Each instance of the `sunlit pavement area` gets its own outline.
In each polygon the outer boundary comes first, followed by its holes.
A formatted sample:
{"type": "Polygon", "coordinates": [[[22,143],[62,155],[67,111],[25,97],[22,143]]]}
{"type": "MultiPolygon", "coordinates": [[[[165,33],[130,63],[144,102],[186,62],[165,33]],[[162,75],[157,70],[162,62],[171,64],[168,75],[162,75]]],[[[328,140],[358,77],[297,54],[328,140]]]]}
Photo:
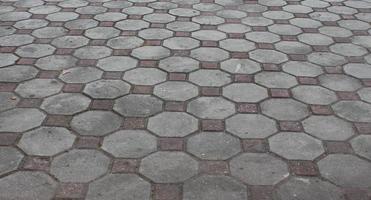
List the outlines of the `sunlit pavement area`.
{"type": "Polygon", "coordinates": [[[107,200],[371,200],[371,0],[365,0],[159,0],[0,0],[0,200],[53,200],[72,199],[107,200]]]}

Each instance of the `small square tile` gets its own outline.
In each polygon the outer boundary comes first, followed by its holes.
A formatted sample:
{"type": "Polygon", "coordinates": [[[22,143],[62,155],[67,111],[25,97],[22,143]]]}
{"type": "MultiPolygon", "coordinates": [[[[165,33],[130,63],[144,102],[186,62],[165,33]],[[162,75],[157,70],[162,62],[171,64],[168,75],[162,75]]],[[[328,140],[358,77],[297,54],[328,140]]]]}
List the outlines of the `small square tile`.
{"type": "Polygon", "coordinates": [[[333,114],[333,112],[330,106],[320,105],[311,105],[310,107],[313,114],[320,115],[329,115],[333,114]]]}
{"type": "Polygon", "coordinates": [[[234,74],[234,81],[236,82],[249,83],[253,82],[253,76],[251,75],[240,74],[236,74],[235,76],[234,74]]]}
{"type": "Polygon", "coordinates": [[[200,173],[206,174],[219,175],[229,174],[229,170],[228,163],[225,161],[203,161],[201,162],[200,163],[200,173]]]}
{"type": "Polygon", "coordinates": [[[355,92],[344,92],[344,91],[342,92],[338,91],[337,93],[336,91],[337,97],[338,95],[339,100],[359,100],[359,97],[357,93],[355,92]]]}
{"type": "Polygon", "coordinates": [[[289,98],[290,96],[290,91],[286,89],[279,89],[273,88],[269,90],[271,97],[276,98],[289,98]]]}
{"type": "Polygon", "coordinates": [[[204,96],[220,96],[221,94],[221,89],[216,87],[201,87],[201,95],[204,96]]]}
{"type": "Polygon", "coordinates": [[[63,88],[63,92],[70,93],[78,93],[82,91],[84,86],[83,84],[77,84],[72,83],[68,84],[65,84],[63,88]]]}
{"type": "Polygon", "coordinates": [[[76,148],[87,149],[94,149],[99,148],[100,145],[102,141],[101,141],[102,139],[101,138],[93,137],[79,137],[76,142],[75,145],[76,148]]]}
{"type": "Polygon", "coordinates": [[[201,129],[204,131],[223,131],[224,129],[224,121],[222,120],[206,119],[201,121],[201,129]]]}
{"type": "Polygon", "coordinates": [[[93,100],[91,104],[91,109],[104,110],[112,110],[114,102],[113,100],[93,100]]]}
{"type": "Polygon", "coordinates": [[[299,132],[303,130],[303,128],[300,122],[290,121],[281,121],[280,123],[279,121],[279,126],[281,131],[288,131],[299,132]]]}
{"type": "Polygon", "coordinates": [[[70,122],[72,118],[71,116],[59,115],[48,115],[47,119],[44,124],[44,125],[53,126],[59,126],[68,127],[70,122]]]}
{"type": "Polygon", "coordinates": [[[14,144],[17,140],[19,136],[18,134],[10,133],[1,133],[0,136],[0,145],[6,145],[6,146],[14,144]]]}
{"type": "Polygon", "coordinates": [[[135,85],[133,88],[132,93],[135,94],[152,94],[153,90],[153,86],[149,86],[135,85]]]}
{"type": "Polygon", "coordinates": [[[371,122],[369,123],[355,123],[355,126],[357,130],[360,134],[371,134],[371,122]]]}
{"type": "Polygon", "coordinates": [[[155,184],[154,189],[154,200],[181,200],[182,198],[182,193],[181,186],[173,184],[155,184]]]}
{"type": "Polygon", "coordinates": [[[139,168],[139,163],[137,160],[133,159],[115,159],[113,162],[112,169],[112,173],[133,173],[137,172],[138,166],[139,168]]]}
{"type": "Polygon", "coordinates": [[[82,183],[61,183],[58,188],[57,190],[56,197],[58,198],[73,199],[80,198],[84,198],[85,194],[86,194],[88,186],[82,183]]]}
{"type": "Polygon", "coordinates": [[[132,118],[128,117],[130,118],[124,118],[124,123],[123,128],[126,129],[144,129],[146,126],[146,119],[144,118],[132,118]]]}
{"type": "Polygon", "coordinates": [[[325,146],[328,153],[352,153],[353,151],[351,145],[349,143],[337,141],[327,141],[326,143],[325,141],[325,146]]]}
{"type": "Polygon", "coordinates": [[[165,102],[165,110],[168,111],[185,111],[185,104],[182,102],[165,102]]]}
{"type": "Polygon", "coordinates": [[[258,106],[257,104],[245,103],[240,103],[242,104],[238,104],[237,107],[237,111],[240,113],[257,113],[258,111],[258,106]]]}
{"type": "Polygon", "coordinates": [[[15,83],[0,83],[0,92],[10,92],[14,91],[17,86],[17,84],[15,83]]]}
{"type": "Polygon", "coordinates": [[[273,193],[274,189],[273,186],[253,186],[250,188],[252,200],[273,200],[273,193]]]}
{"type": "Polygon", "coordinates": [[[48,171],[50,167],[50,162],[49,158],[37,157],[26,157],[25,161],[24,162],[23,167],[24,169],[35,170],[48,171]]]}
{"type": "Polygon", "coordinates": [[[42,102],[42,99],[22,99],[17,105],[17,107],[28,108],[36,108],[40,106],[42,102]]]}
{"type": "Polygon", "coordinates": [[[59,71],[42,71],[38,74],[38,78],[50,79],[57,78],[60,73],[59,71]]]}
{"type": "Polygon", "coordinates": [[[247,152],[256,153],[260,153],[267,152],[269,148],[268,147],[268,142],[266,140],[258,139],[245,139],[243,140],[242,141],[242,146],[244,151],[247,152]]]}
{"type": "Polygon", "coordinates": [[[184,147],[184,140],[181,138],[159,138],[158,141],[159,149],[165,151],[182,151],[184,147]]]}
{"type": "Polygon", "coordinates": [[[318,80],[316,78],[310,77],[298,77],[298,82],[303,85],[314,85],[318,84],[318,80]]]}
{"type": "Polygon", "coordinates": [[[290,161],[289,164],[290,171],[294,174],[300,176],[315,176],[319,174],[317,165],[315,163],[308,161],[290,161]]]}
{"type": "Polygon", "coordinates": [[[122,76],[123,73],[121,72],[105,72],[103,75],[103,79],[108,79],[117,80],[121,80],[122,76]]]}
{"type": "Polygon", "coordinates": [[[169,73],[169,80],[178,81],[182,81],[186,80],[187,76],[185,73],[169,73]]]}

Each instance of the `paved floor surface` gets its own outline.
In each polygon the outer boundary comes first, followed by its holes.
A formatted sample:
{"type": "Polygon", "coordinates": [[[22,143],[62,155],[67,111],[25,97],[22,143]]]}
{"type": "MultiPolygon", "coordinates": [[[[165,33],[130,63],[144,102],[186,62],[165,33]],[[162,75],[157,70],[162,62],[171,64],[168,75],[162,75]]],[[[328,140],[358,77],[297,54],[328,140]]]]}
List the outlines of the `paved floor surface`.
{"type": "Polygon", "coordinates": [[[371,0],[252,0],[160,0],[0,0],[0,200],[84,199],[95,200],[301,200],[371,200],[371,53],[371,0]]]}

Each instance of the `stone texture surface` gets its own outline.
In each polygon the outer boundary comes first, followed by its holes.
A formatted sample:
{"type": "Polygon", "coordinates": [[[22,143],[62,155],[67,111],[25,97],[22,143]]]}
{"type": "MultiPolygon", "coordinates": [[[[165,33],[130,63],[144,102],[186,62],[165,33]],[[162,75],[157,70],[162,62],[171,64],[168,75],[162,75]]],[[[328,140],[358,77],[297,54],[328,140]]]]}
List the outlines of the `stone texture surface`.
{"type": "Polygon", "coordinates": [[[180,200],[299,200],[367,200],[371,198],[370,168],[371,162],[371,27],[370,0],[180,0],[2,0],[0,9],[0,199],[79,199],[180,200]]]}
{"type": "Polygon", "coordinates": [[[107,156],[100,152],[96,150],[72,150],[56,157],[51,164],[51,173],[59,180],[63,182],[88,182],[104,174],[108,169],[109,164],[110,160],[107,156]]]}
{"type": "Polygon", "coordinates": [[[231,160],[230,165],[232,175],[237,177],[248,184],[253,185],[273,185],[277,183],[285,178],[289,176],[288,168],[285,162],[279,159],[267,154],[246,153],[236,157],[231,160]]]}

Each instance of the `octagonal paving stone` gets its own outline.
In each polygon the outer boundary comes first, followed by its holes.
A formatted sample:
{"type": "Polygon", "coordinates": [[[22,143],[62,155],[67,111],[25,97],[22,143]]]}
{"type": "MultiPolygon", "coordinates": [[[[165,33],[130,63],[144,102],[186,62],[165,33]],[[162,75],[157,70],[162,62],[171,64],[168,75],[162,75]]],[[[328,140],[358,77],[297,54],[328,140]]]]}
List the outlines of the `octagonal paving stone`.
{"type": "Polygon", "coordinates": [[[81,94],[71,93],[62,93],[46,98],[41,105],[40,108],[44,110],[48,113],[51,114],[68,115],[72,115],[85,110],[89,107],[91,100],[87,97],[81,94]]]}
{"type": "Polygon", "coordinates": [[[18,55],[22,57],[34,58],[38,58],[49,55],[53,54],[56,48],[50,45],[46,44],[28,44],[30,45],[23,46],[18,48],[15,53],[18,55]]]}
{"type": "Polygon", "coordinates": [[[307,62],[290,61],[286,63],[285,63],[282,68],[283,70],[284,71],[295,76],[296,76],[315,77],[323,73],[323,71],[321,67],[311,63],[307,62]]]}
{"type": "Polygon", "coordinates": [[[225,122],[227,131],[241,138],[265,138],[277,132],[276,123],[274,120],[268,118],[263,115],[259,114],[238,114],[228,118],[225,122]]]}
{"type": "Polygon", "coordinates": [[[84,89],[83,92],[84,93],[95,99],[113,99],[124,95],[129,93],[130,89],[131,86],[125,82],[120,80],[98,80],[87,84],[84,89]]]}
{"type": "Polygon", "coordinates": [[[318,162],[318,165],[321,175],[325,178],[341,186],[346,187],[362,187],[366,188],[371,186],[371,176],[365,175],[371,173],[371,163],[361,159],[353,155],[341,154],[331,154],[326,157],[318,162]]]}
{"type": "Polygon", "coordinates": [[[36,63],[34,64],[39,68],[45,70],[61,70],[71,68],[76,66],[78,60],[75,58],[69,55],[52,55],[50,56],[49,56],[38,59],[36,63]]]}
{"type": "Polygon", "coordinates": [[[324,153],[324,149],[320,140],[314,138],[304,133],[300,132],[281,132],[269,138],[269,142],[270,150],[275,153],[287,159],[292,160],[313,160],[317,157],[324,153]]]}
{"type": "Polygon", "coordinates": [[[304,104],[300,102],[290,99],[268,99],[261,103],[261,107],[262,113],[272,117],[279,120],[299,120],[309,115],[309,111],[307,105],[304,104]]]}
{"type": "Polygon", "coordinates": [[[182,182],[188,179],[197,174],[198,168],[198,163],[193,158],[186,154],[182,152],[168,152],[160,151],[143,158],[139,170],[139,172],[153,181],[157,183],[175,183],[182,182]]]}
{"type": "Polygon", "coordinates": [[[371,136],[369,135],[359,135],[351,140],[351,144],[353,149],[357,154],[370,160],[371,160],[371,136]]]}
{"type": "Polygon", "coordinates": [[[332,91],[327,89],[320,86],[309,86],[301,85],[296,87],[291,90],[294,98],[308,104],[327,105],[337,101],[337,97],[335,93],[335,92],[332,91]]]}
{"type": "Polygon", "coordinates": [[[149,130],[162,137],[183,137],[190,134],[190,133],[195,132],[198,128],[198,120],[192,116],[186,113],[180,112],[163,112],[159,114],[148,119],[148,130],[149,130]]]}
{"type": "Polygon", "coordinates": [[[17,93],[21,96],[27,98],[41,98],[49,96],[60,92],[63,86],[61,82],[56,79],[33,79],[19,84],[15,91],[17,93]]]}
{"type": "Polygon", "coordinates": [[[226,39],[219,42],[221,48],[222,48],[229,51],[238,52],[246,52],[255,49],[255,44],[251,42],[247,41],[243,39],[226,39]]]}
{"type": "Polygon", "coordinates": [[[367,102],[370,103],[371,103],[371,88],[369,87],[361,89],[357,92],[357,93],[362,100],[367,102]]]}
{"type": "Polygon", "coordinates": [[[352,77],[346,75],[340,74],[326,74],[319,76],[319,78],[320,84],[332,90],[339,91],[354,91],[360,88],[362,86],[361,85],[360,81],[352,77]]]}
{"type": "Polygon", "coordinates": [[[187,37],[173,37],[165,40],[163,45],[169,48],[169,49],[180,50],[187,50],[195,48],[199,46],[200,44],[200,42],[194,39],[187,37]]]}
{"type": "Polygon", "coordinates": [[[62,154],[55,157],[51,164],[50,169],[50,173],[56,177],[59,181],[64,182],[88,182],[93,180],[106,173],[110,164],[110,159],[105,155],[99,151],[96,150],[80,149],[78,150],[72,150],[68,152],[62,154]]]}
{"type": "Polygon", "coordinates": [[[340,188],[330,183],[314,177],[292,177],[286,182],[279,186],[274,192],[275,196],[277,200],[298,200],[296,199],[305,200],[319,199],[334,200],[345,200],[344,195],[340,188]]]}
{"type": "Polygon", "coordinates": [[[117,99],[115,102],[113,109],[117,112],[126,117],[147,117],[155,114],[160,112],[162,109],[163,105],[163,101],[155,97],[148,95],[131,94],[117,99]]]}
{"type": "Polygon", "coordinates": [[[37,109],[33,108],[16,108],[11,110],[5,111],[0,113],[0,132],[21,132],[40,126],[41,124],[44,120],[46,116],[46,115],[37,109]]]}
{"type": "Polygon", "coordinates": [[[35,39],[35,38],[29,35],[21,34],[12,34],[7,36],[1,37],[0,44],[2,46],[20,46],[32,43],[35,39]]]}
{"type": "Polygon", "coordinates": [[[97,64],[97,66],[101,69],[105,71],[126,71],[128,70],[136,67],[138,62],[137,60],[128,56],[111,56],[99,60],[97,64]]]}
{"type": "Polygon", "coordinates": [[[123,131],[118,131],[108,136],[103,140],[102,149],[110,153],[115,157],[132,158],[139,158],[147,155],[157,150],[157,146],[156,137],[150,134],[144,130],[121,130],[123,131]]]}
{"type": "Polygon", "coordinates": [[[25,200],[32,199],[45,200],[49,200],[53,198],[58,186],[57,182],[51,177],[43,172],[33,171],[19,171],[15,173],[0,179],[0,199],[10,199],[25,200]]]}
{"type": "Polygon", "coordinates": [[[84,46],[88,44],[89,40],[88,38],[81,36],[65,36],[61,37],[53,39],[52,44],[57,47],[60,48],[76,48],[84,46]]]}
{"type": "Polygon", "coordinates": [[[136,68],[126,72],[125,73],[123,77],[123,80],[127,81],[133,84],[140,85],[152,85],[165,81],[167,77],[166,73],[158,69],[154,68],[136,68]]]}
{"type": "Polygon", "coordinates": [[[185,101],[194,97],[198,95],[198,88],[194,85],[187,82],[175,81],[168,81],[155,86],[153,91],[154,95],[155,95],[165,100],[178,101],[185,101]]]}
{"type": "Polygon", "coordinates": [[[187,57],[176,56],[172,56],[161,60],[159,63],[159,68],[160,68],[168,72],[186,72],[184,73],[190,72],[199,68],[199,62],[191,58],[187,57]]]}
{"type": "Polygon", "coordinates": [[[117,28],[126,31],[131,31],[140,30],[149,27],[149,23],[145,21],[141,20],[131,19],[127,19],[129,20],[123,20],[116,23],[115,26],[117,28]]]}
{"type": "Polygon", "coordinates": [[[156,28],[147,28],[149,29],[145,29],[138,32],[138,36],[144,39],[149,40],[162,40],[171,37],[173,34],[173,32],[166,29],[156,28]]]}
{"type": "Polygon", "coordinates": [[[144,43],[144,40],[140,38],[133,36],[118,36],[120,37],[113,38],[109,40],[108,39],[107,45],[114,49],[131,49],[139,47],[144,43]]]}
{"type": "Polygon", "coordinates": [[[365,103],[361,101],[340,101],[331,106],[333,107],[332,108],[337,115],[345,119],[355,122],[370,122],[371,120],[371,105],[367,103],[365,103]]]}
{"type": "Polygon", "coordinates": [[[112,52],[112,50],[107,47],[103,46],[85,46],[75,50],[74,55],[75,56],[81,59],[96,59],[103,58],[109,56],[112,52]]]}
{"type": "Polygon", "coordinates": [[[89,190],[88,188],[86,199],[89,200],[99,200],[103,199],[108,200],[113,200],[120,199],[125,196],[125,200],[150,200],[151,192],[151,185],[146,181],[137,175],[133,174],[108,174],[100,179],[93,182],[89,184],[89,190]]]}
{"type": "Polygon", "coordinates": [[[121,32],[117,29],[110,27],[96,27],[85,31],[85,36],[92,39],[109,39],[118,36],[120,33],[121,32]]]}
{"type": "Polygon", "coordinates": [[[52,156],[58,153],[66,150],[72,147],[76,136],[71,134],[70,131],[65,128],[59,127],[40,127],[40,128],[24,133],[22,137],[18,143],[18,146],[25,152],[29,155],[46,156],[52,156]]]}
{"type": "Polygon", "coordinates": [[[247,59],[230,59],[225,61],[220,64],[222,69],[231,73],[236,74],[252,74],[261,70],[261,68],[259,64],[251,60],[247,59]]]}
{"type": "Polygon", "coordinates": [[[284,62],[288,60],[287,55],[280,52],[274,50],[259,49],[249,52],[249,57],[252,59],[262,63],[268,63],[279,64],[284,62]]]}
{"type": "Polygon", "coordinates": [[[2,60],[2,63],[0,63],[0,68],[3,67],[11,65],[15,63],[19,58],[18,56],[8,53],[0,53],[0,60],[2,60]]]}
{"type": "Polygon", "coordinates": [[[239,200],[247,200],[247,187],[238,181],[228,176],[214,175],[204,175],[188,181],[183,185],[183,200],[214,200],[218,199],[239,200]]]}
{"type": "Polygon", "coordinates": [[[131,54],[131,55],[137,58],[141,59],[154,60],[158,60],[169,56],[171,51],[161,46],[144,46],[134,49],[131,54]]]}
{"type": "MultiPolygon", "coordinates": [[[[14,147],[3,146],[1,147],[0,148],[0,175],[2,175],[17,169],[23,158],[24,157],[22,153],[14,147]]],[[[1,193],[0,196],[1,198],[1,193]]]]}
{"type": "Polygon", "coordinates": [[[285,178],[289,176],[289,173],[287,165],[285,162],[273,156],[268,154],[258,153],[245,153],[233,158],[230,162],[230,169],[233,176],[237,177],[246,183],[252,185],[274,185],[285,178]]]}
{"type": "Polygon", "coordinates": [[[305,132],[306,132],[314,136],[324,140],[345,140],[349,138],[356,133],[353,129],[352,124],[346,121],[333,116],[315,116],[313,115],[306,119],[302,122],[305,132]]]}
{"type": "Polygon", "coordinates": [[[75,68],[71,68],[65,71],[65,73],[61,73],[59,77],[61,80],[67,83],[87,83],[92,81],[97,80],[103,75],[103,72],[100,70],[96,68],[92,67],[73,67],[75,68]]]}
{"type": "Polygon", "coordinates": [[[17,103],[21,100],[13,93],[9,92],[0,92],[0,112],[3,111],[16,107],[17,103]]]}
{"type": "Polygon", "coordinates": [[[195,59],[202,61],[213,62],[221,61],[227,59],[229,56],[228,52],[219,48],[209,47],[202,47],[192,50],[190,56],[195,59]]]}
{"type": "Polygon", "coordinates": [[[225,160],[235,155],[241,151],[240,145],[240,141],[236,138],[232,136],[222,132],[202,132],[192,136],[188,139],[187,144],[187,151],[193,154],[201,159],[212,160],[225,160]]]}
{"type": "Polygon", "coordinates": [[[350,63],[346,65],[345,64],[344,69],[345,73],[357,78],[363,79],[367,79],[371,78],[371,65],[359,63],[350,63]]]}
{"type": "Polygon", "coordinates": [[[220,97],[200,97],[196,99],[191,101],[188,105],[187,112],[189,112],[201,118],[206,119],[223,119],[235,113],[235,108],[234,104],[220,97]]]}
{"type": "Polygon", "coordinates": [[[260,101],[268,97],[268,93],[266,89],[260,86],[253,83],[234,83],[232,84],[224,87],[222,91],[223,95],[224,96],[233,101],[238,102],[248,102],[255,103],[260,101]]]}
{"type": "Polygon", "coordinates": [[[189,81],[201,86],[206,86],[219,87],[227,84],[231,82],[231,77],[229,74],[219,70],[205,69],[200,69],[189,74],[189,81]]]}
{"type": "Polygon", "coordinates": [[[87,111],[83,113],[74,116],[71,122],[71,128],[81,135],[98,136],[102,136],[107,134],[116,130],[121,126],[122,122],[122,121],[121,117],[114,113],[109,111],[105,111],[94,110],[90,111],[87,111]]]}
{"type": "Polygon", "coordinates": [[[264,71],[259,73],[255,76],[256,83],[263,85],[270,88],[289,88],[294,86],[298,84],[298,83],[295,77],[291,75],[281,72],[268,72],[264,71]]]}

